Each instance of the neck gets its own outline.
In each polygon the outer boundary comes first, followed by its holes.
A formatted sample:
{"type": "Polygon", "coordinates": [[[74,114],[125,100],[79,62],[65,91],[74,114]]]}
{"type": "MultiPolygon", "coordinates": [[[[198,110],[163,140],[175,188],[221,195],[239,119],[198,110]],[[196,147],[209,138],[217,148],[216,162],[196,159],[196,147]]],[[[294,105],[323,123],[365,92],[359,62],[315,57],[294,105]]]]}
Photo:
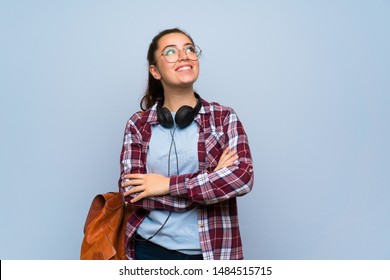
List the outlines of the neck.
{"type": "Polygon", "coordinates": [[[197,102],[193,89],[190,90],[185,92],[182,91],[178,92],[168,92],[164,93],[164,104],[163,106],[167,108],[172,112],[177,112],[178,109],[182,106],[187,105],[193,107],[195,106],[197,102]]]}

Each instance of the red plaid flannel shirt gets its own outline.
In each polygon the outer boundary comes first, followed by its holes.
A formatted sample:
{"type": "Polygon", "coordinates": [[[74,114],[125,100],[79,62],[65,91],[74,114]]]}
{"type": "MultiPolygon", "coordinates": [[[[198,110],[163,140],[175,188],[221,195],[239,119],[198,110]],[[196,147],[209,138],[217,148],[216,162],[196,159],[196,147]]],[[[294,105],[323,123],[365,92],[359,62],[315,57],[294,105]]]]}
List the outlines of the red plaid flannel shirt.
{"type": "MultiPolygon", "coordinates": [[[[199,168],[198,172],[170,177],[170,195],[145,198],[133,205],[140,208],[129,218],[126,233],[126,249],[129,259],[135,259],[134,245],[131,237],[151,209],[162,209],[179,212],[198,207],[198,226],[202,252],[204,259],[243,259],[242,246],[239,229],[236,197],[241,196],[251,191],[254,178],[252,160],[247,136],[242,125],[233,109],[213,103],[202,100],[202,107],[195,120],[199,125],[198,154],[199,168]],[[232,149],[237,151],[239,158],[233,166],[213,172],[223,151],[228,146],[232,149]]],[[[122,149],[120,158],[121,168],[121,177],[119,181],[120,193],[124,193],[120,186],[123,175],[131,173],[146,173],[146,161],[148,146],[151,136],[151,126],[158,124],[155,105],[147,111],[135,113],[126,124],[122,149]]],[[[126,203],[130,203],[131,196],[124,198],[126,203]]]]}

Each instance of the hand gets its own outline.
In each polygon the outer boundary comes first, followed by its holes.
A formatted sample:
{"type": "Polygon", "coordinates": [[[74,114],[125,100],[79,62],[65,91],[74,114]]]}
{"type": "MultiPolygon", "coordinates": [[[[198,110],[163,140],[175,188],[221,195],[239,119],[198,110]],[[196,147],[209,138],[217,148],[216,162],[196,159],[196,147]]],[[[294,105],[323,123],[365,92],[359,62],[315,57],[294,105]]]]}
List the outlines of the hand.
{"type": "Polygon", "coordinates": [[[155,196],[159,196],[169,194],[170,178],[157,174],[127,174],[122,178],[131,179],[126,181],[122,185],[122,187],[127,187],[131,186],[132,188],[126,191],[124,194],[126,196],[133,194],[137,194],[131,201],[132,204],[146,197],[155,196]]]}
{"type": "Polygon", "coordinates": [[[231,151],[229,147],[227,147],[223,152],[220,158],[217,167],[213,170],[216,171],[225,167],[229,167],[239,158],[236,151],[231,151]]]}

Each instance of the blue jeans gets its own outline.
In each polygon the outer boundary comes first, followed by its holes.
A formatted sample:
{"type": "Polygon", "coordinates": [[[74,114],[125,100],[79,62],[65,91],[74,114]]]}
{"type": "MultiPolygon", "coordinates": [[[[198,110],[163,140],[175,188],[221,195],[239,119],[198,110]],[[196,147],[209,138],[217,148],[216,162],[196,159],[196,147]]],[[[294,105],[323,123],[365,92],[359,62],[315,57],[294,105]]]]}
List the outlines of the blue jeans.
{"type": "Polygon", "coordinates": [[[150,241],[143,239],[140,235],[136,235],[134,239],[135,245],[135,259],[138,260],[203,260],[202,255],[190,255],[179,252],[174,250],[170,250],[165,248],[150,241]]]}

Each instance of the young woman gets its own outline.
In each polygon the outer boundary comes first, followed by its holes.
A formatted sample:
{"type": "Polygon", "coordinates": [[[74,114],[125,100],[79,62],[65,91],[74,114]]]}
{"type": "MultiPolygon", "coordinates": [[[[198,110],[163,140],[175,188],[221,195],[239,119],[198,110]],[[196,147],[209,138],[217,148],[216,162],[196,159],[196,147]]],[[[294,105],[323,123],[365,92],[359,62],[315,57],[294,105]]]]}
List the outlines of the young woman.
{"type": "Polygon", "coordinates": [[[210,103],[201,98],[193,89],[199,74],[199,57],[202,51],[195,44],[191,37],[180,29],[175,28],[162,31],[151,42],[147,57],[149,64],[149,74],[147,91],[141,101],[141,111],[134,114],[126,125],[121,157],[121,175],[119,186],[126,203],[138,208],[128,220],[126,235],[126,248],[129,259],[243,259],[243,254],[239,229],[236,197],[241,196],[251,191],[253,184],[253,166],[247,136],[242,125],[233,109],[215,103],[210,103]]]}

